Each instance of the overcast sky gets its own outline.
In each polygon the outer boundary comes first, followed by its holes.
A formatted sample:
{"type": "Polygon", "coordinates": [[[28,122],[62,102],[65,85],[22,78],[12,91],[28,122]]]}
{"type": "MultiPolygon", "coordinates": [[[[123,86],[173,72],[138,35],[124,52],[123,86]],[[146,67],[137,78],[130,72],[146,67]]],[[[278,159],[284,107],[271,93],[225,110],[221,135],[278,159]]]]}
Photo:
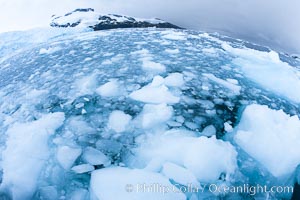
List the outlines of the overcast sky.
{"type": "Polygon", "coordinates": [[[52,14],[63,14],[76,8],[81,7],[92,7],[103,14],[110,13],[125,14],[140,17],[157,17],[174,23],[183,27],[200,30],[218,31],[236,37],[249,40],[258,43],[270,46],[278,50],[282,50],[291,53],[296,53],[300,54],[300,0],[0,0],[0,32],[13,30],[26,29],[37,26],[47,25],[52,14]]]}

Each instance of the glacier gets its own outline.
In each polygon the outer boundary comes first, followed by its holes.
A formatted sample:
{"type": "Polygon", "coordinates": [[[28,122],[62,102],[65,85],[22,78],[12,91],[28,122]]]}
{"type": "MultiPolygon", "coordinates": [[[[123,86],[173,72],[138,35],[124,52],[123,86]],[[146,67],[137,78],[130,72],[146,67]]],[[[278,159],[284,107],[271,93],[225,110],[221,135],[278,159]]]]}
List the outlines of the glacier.
{"type": "Polygon", "coordinates": [[[94,31],[84,28],[50,28],[0,34],[0,154],[0,166],[1,174],[0,199],[74,199],[78,200],[97,199],[105,200],[118,199],[272,199],[291,198],[292,192],[271,192],[252,194],[248,192],[211,192],[207,186],[211,184],[222,187],[232,187],[246,184],[250,186],[265,185],[269,188],[273,186],[293,186],[299,179],[299,169],[300,159],[298,150],[300,143],[300,61],[282,53],[254,44],[220,35],[188,30],[151,28],[94,31]],[[138,184],[160,184],[164,190],[157,192],[139,191],[138,184]],[[188,191],[189,183],[199,190],[188,191]]]}

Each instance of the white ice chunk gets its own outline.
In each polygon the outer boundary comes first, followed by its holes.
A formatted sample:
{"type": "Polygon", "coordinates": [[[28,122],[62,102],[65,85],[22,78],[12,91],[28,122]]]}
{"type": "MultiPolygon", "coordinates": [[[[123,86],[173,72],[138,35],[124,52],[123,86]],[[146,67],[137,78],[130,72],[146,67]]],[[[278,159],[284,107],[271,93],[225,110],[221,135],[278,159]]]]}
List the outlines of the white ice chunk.
{"type": "Polygon", "coordinates": [[[41,199],[49,200],[52,199],[58,199],[59,197],[57,190],[55,186],[43,186],[45,187],[40,187],[38,190],[40,200],[41,199]]]}
{"type": "Polygon", "coordinates": [[[117,132],[118,133],[124,132],[128,126],[132,118],[130,115],[126,114],[122,111],[115,110],[117,111],[114,111],[110,114],[108,122],[108,127],[113,130],[117,132]]]}
{"type": "Polygon", "coordinates": [[[75,190],[74,192],[72,192],[70,196],[72,197],[69,199],[76,200],[87,200],[89,196],[89,194],[88,190],[84,189],[79,189],[75,190]]]}
{"type": "Polygon", "coordinates": [[[232,132],[233,131],[233,127],[232,126],[229,122],[225,122],[224,124],[224,128],[226,132],[232,132]]]}
{"type": "Polygon", "coordinates": [[[77,95],[80,95],[93,94],[97,84],[96,75],[92,74],[94,75],[86,76],[81,78],[75,82],[75,86],[78,92],[77,91],[77,95]]]}
{"type": "Polygon", "coordinates": [[[163,82],[165,81],[163,77],[159,76],[155,76],[153,79],[152,84],[151,82],[151,86],[156,87],[160,86],[165,83],[163,82]]]}
{"type": "Polygon", "coordinates": [[[93,165],[87,164],[80,164],[82,165],[78,165],[71,168],[73,169],[70,169],[76,173],[80,174],[90,172],[95,170],[93,169],[95,169],[93,165]]]}
{"type": "Polygon", "coordinates": [[[281,110],[278,111],[270,109],[266,106],[253,104],[247,107],[243,113],[241,119],[235,138],[235,140],[239,146],[268,169],[274,176],[278,177],[291,174],[300,162],[300,155],[299,151],[300,143],[300,119],[296,116],[289,116],[281,110]]]}
{"type": "Polygon", "coordinates": [[[201,50],[203,51],[202,52],[208,55],[217,55],[217,49],[213,48],[205,48],[201,50]]]}
{"type": "Polygon", "coordinates": [[[228,81],[226,81],[222,79],[216,77],[215,75],[211,74],[203,73],[205,74],[202,74],[210,80],[216,83],[221,85],[226,88],[227,88],[232,91],[236,94],[240,94],[241,86],[234,84],[228,81]]]}
{"type": "Polygon", "coordinates": [[[81,155],[82,151],[81,148],[74,148],[67,146],[60,146],[62,147],[58,147],[57,154],[57,159],[59,163],[65,170],[69,170],[73,165],[77,158],[81,155]]]}
{"type": "Polygon", "coordinates": [[[147,59],[143,59],[143,63],[142,68],[147,71],[153,71],[157,72],[162,73],[166,71],[166,67],[162,64],[155,62],[152,61],[147,59]]]}
{"type": "Polygon", "coordinates": [[[229,78],[225,80],[233,84],[238,85],[239,84],[238,80],[229,78]]]}
{"type": "Polygon", "coordinates": [[[241,69],[245,76],[256,82],[265,88],[279,95],[281,95],[289,99],[298,103],[300,102],[300,78],[298,74],[299,70],[296,68],[291,66],[287,63],[280,60],[278,53],[272,51],[268,52],[264,52],[251,49],[242,49],[234,48],[226,43],[222,44],[223,49],[238,57],[233,60],[233,63],[241,67],[241,69]]]}
{"type": "Polygon", "coordinates": [[[170,54],[176,54],[180,53],[179,49],[166,49],[165,51],[170,54]]]}
{"type": "Polygon", "coordinates": [[[179,87],[183,86],[185,82],[183,78],[183,75],[180,73],[172,73],[168,75],[165,79],[165,85],[168,86],[175,87],[179,87]]]}
{"type": "Polygon", "coordinates": [[[151,57],[151,55],[149,51],[150,50],[144,49],[143,49],[129,53],[132,55],[138,55],[142,57],[143,58],[151,57]]]}
{"type": "Polygon", "coordinates": [[[41,48],[39,52],[41,54],[52,54],[57,51],[61,50],[61,48],[59,47],[48,47],[50,48],[45,49],[47,48],[41,48]]]}
{"type": "Polygon", "coordinates": [[[202,132],[201,135],[205,136],[210,137],[217,134],[215,133],[217,132],[215,127],[212,125],[208,125],[210,126],[205,127],[202,132]]]}
{"type": "Polygon", "coordinates": [[[169,180],[160,174],[143,170],[133,169],[133,170],[126,168],[117,167],[113,168],[109,168],[97,170],[92,173],[90,185],[90,190],[92,194],[92,199],[99,199],[108,200],[112,199],[133,200],[175,200],[185,200],[186,196],[182,193],[177,190],[169,181],[169,180]],[[164,186],[165,190],[154,192],[147,192],[147,189],[143,190],[144,189],[144,185],[149,187],[154,184],[159,184],[164,186]],[[166,188],[170,189],[166,192],[166,188]]]}
{"type": "Polygon", "coordinates": [[[154,127],[166,122],[167,121],[172,117],[173,113],[173,108],[164,104],[154,105],[146,104],[143,109],[141,119],[142,117],[142,127],[146,129],[150,128],[154,128],[154,127]]]}
{"type": "Polygon", "coordinates": [[[172,94],[169,90],[163,83],[162,79],[160,79],[158,75],[157,77],[155,77],[152,83],[148,85],[145,86],[139,90],[135,91],[130,94],[130,98],[134,99],[135,100],[147,103],[160,104],[164,103],[169,104],[171,104],[178,103],[180,99],[172,94]],[[159,80],[161,81],[156,81],[159,80]]]}
{"type": "Polygon", "coordinates": [[[142,61],[142,69],[148,72],[153,73],[158,73],[156,74],[162,73],[166,71],[166,69],[165,65],[162,64],[157,62],[153,61],[153,56],[147,49],[143,49],[131,53],[131,55],[137,55],[141,58],[138,59],[142,61]]]}
{"type": "Polygon", "coordinates": [[[101,86],[96,89],[96,91],[100,96],[107,97],[112,97],[117,96],[121,94],[121,89],[119,84],[117,80],[113,80],[109,82],[108,82],[101,86]]]}
{"type": "Polygon", "coordinates": [[[197,177],[199,181],[210,182],[214,182],[219,178],[222,173],[226,173],[226,178],[227,176],[229,180],[230,175],[232,175],[237,167],[236,162],[237,153],[235,149],[230,143],[219,140],[217,140],[214,136],[210,138],[202,137],[192,140],[191,139],[191,143],[187,142],[188,143],[184,144],[190,147],[186,147],[187,150],[183,159],[183,165],[189,170],[197,177]]]}
{"type": "Polygon", "coordinates": [[[71,117],[68,121],[67,125],[67,129],[73,133],[77,135],[81,135],[94,134],[96,130],[92,128],[89,124],[80,117],[71,117]]]}
{"type": "Polygon", "coordinates": [[[135,150],[135,156],[134,161],[135,165],[142,167],[147,165],[154,159],[158,159],[162,161],[161,165],[166,162],[171,162],[182,166],[192,173],[201,182],[212,182],[217,181],[222,173],[225,173],[228,178],[234,173],[237,166],[237,161],[236,159],[237,153],[234,147],[229,142],[225,142],[221,140],[217,140],[214,136],[210,138],[204,137],[199,137],[199,138],[192,136],[186,132],[167,132],[164,134],[159,134],[146,140],[141,141],[140,147],[135,150]]]}
{"type": "Polygon", "coordinates": [[[163,31],[163,35],[162,38],[172,40],[185,40],[187,39],[185,34],[181,32],[169,31],[165,31],[164,33],[163,31]]]}
{"type": "Polygon", "coordinates": [[[110,161],[108,157],[100,151],[96,149],[91,147],[87,147],[84,151],[83,155],[82,157],[84,161],[92,165],[106,165],[110,164],[110,161]]]}
{"type": "Polygon", "coordinates": [[[53,113],[44,116],[39,120],[22,124],[17,123],[11,126],[7,131],[8,138],[6,144],[6,148],[2,154],[3,180],[1,186],[1,190],[4,188],[8,190],[12,194],[12,198],[15,200],[31,199],[36,189],[39,176],[50,154],[48,144],[49,137],[54,134],[56,129],[60,127],[63,123],[65,118],[63,113],[53,113]]]}
{"type": "Polygon", "coordinates": [[[174,164],[175,163],[166,162],[163,166],[162,170],[162,174],[180,184],[185,185],[193,185],[191,186],[196,187],[200,188],[200,185],[196,178],[194,174],[185,168],[181,166],[174,164]]]}
{"type": "Polygon", "coordinates": [[[191,122],[185,122],[184,125],[188,128],[192,130],[195,130],[199,128],[199,125],[197,123],[191,122]]]}
{"type": "Polygon", "coordinates": [[[32,104],[39,103],[41,102],[41,98],[42,100],[48,93],[48,91],[47,90],[43,90],[31,89],[31,90],[27,92],[25,96],[26,100],[31,102],[32,104]]]}

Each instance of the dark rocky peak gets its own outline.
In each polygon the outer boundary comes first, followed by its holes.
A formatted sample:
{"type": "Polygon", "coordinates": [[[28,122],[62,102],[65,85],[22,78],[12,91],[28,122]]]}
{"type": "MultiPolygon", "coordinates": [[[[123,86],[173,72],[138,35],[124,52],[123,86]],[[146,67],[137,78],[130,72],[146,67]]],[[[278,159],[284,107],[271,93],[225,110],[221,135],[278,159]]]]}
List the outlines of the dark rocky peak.
{"type": "Polygon", "coordinates": [[[101,30],[121,28],[145,28],[149,27],[164,28],[168,28],[181,29],[181,27],[175,25],[157,18],[149,19],[138,18],[126,16],[125,15],[109,14],[103,15],[99,13],[95,12],[95,10],[91,8],[81,8],[73,11],[62,16],[52,16],[52,19],[50,25],[53,27],[65,28],[70,27],[86,27],[91,28],[95,31],[101,30]]]}

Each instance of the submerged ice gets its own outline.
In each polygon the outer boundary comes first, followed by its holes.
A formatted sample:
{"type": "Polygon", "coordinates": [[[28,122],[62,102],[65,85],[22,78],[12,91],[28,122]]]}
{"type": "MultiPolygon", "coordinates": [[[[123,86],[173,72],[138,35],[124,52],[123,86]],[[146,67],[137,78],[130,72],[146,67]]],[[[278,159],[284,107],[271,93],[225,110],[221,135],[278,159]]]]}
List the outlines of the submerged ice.
{"type": "MultiPolygon", "coordinates": [[[[181,30],[149,29],[135,29],[88,32],[84,30],[58,30],[53,31],[45,30],[1,34],[0,38],[7,41],[0,49],[0,105],[1,177],[0,198],[15,199],[108,199],[196,199],[225,197],[247,199],[251,198],[248,193],[212,193],[205,186],[209,184],[236,186],[243,184],[255,185],[259,184],[271,186],[280,183],[293,185],[298,175],[296,169],[300,162],[298,150],[300,143],[300,110],[299,106],[300,82],[300,63],[289,57],[261,47],[218,35],[181,30]],[[136,185],[142,183],[150,185],[157,183],[174,190],[167,193],[136,192],[136,185]],[[178,189],[188,188],[189,184],[201,189],[197,192],[185,192],[178,189]],[[34,40],[36,35],[42,35],[39,41],[34,40]],[[14,54],[11,49],[18,49],[14,54]]],[[[293,193],[267,193],[254,196],[260,198],[290,198],[293,193]]]]}

